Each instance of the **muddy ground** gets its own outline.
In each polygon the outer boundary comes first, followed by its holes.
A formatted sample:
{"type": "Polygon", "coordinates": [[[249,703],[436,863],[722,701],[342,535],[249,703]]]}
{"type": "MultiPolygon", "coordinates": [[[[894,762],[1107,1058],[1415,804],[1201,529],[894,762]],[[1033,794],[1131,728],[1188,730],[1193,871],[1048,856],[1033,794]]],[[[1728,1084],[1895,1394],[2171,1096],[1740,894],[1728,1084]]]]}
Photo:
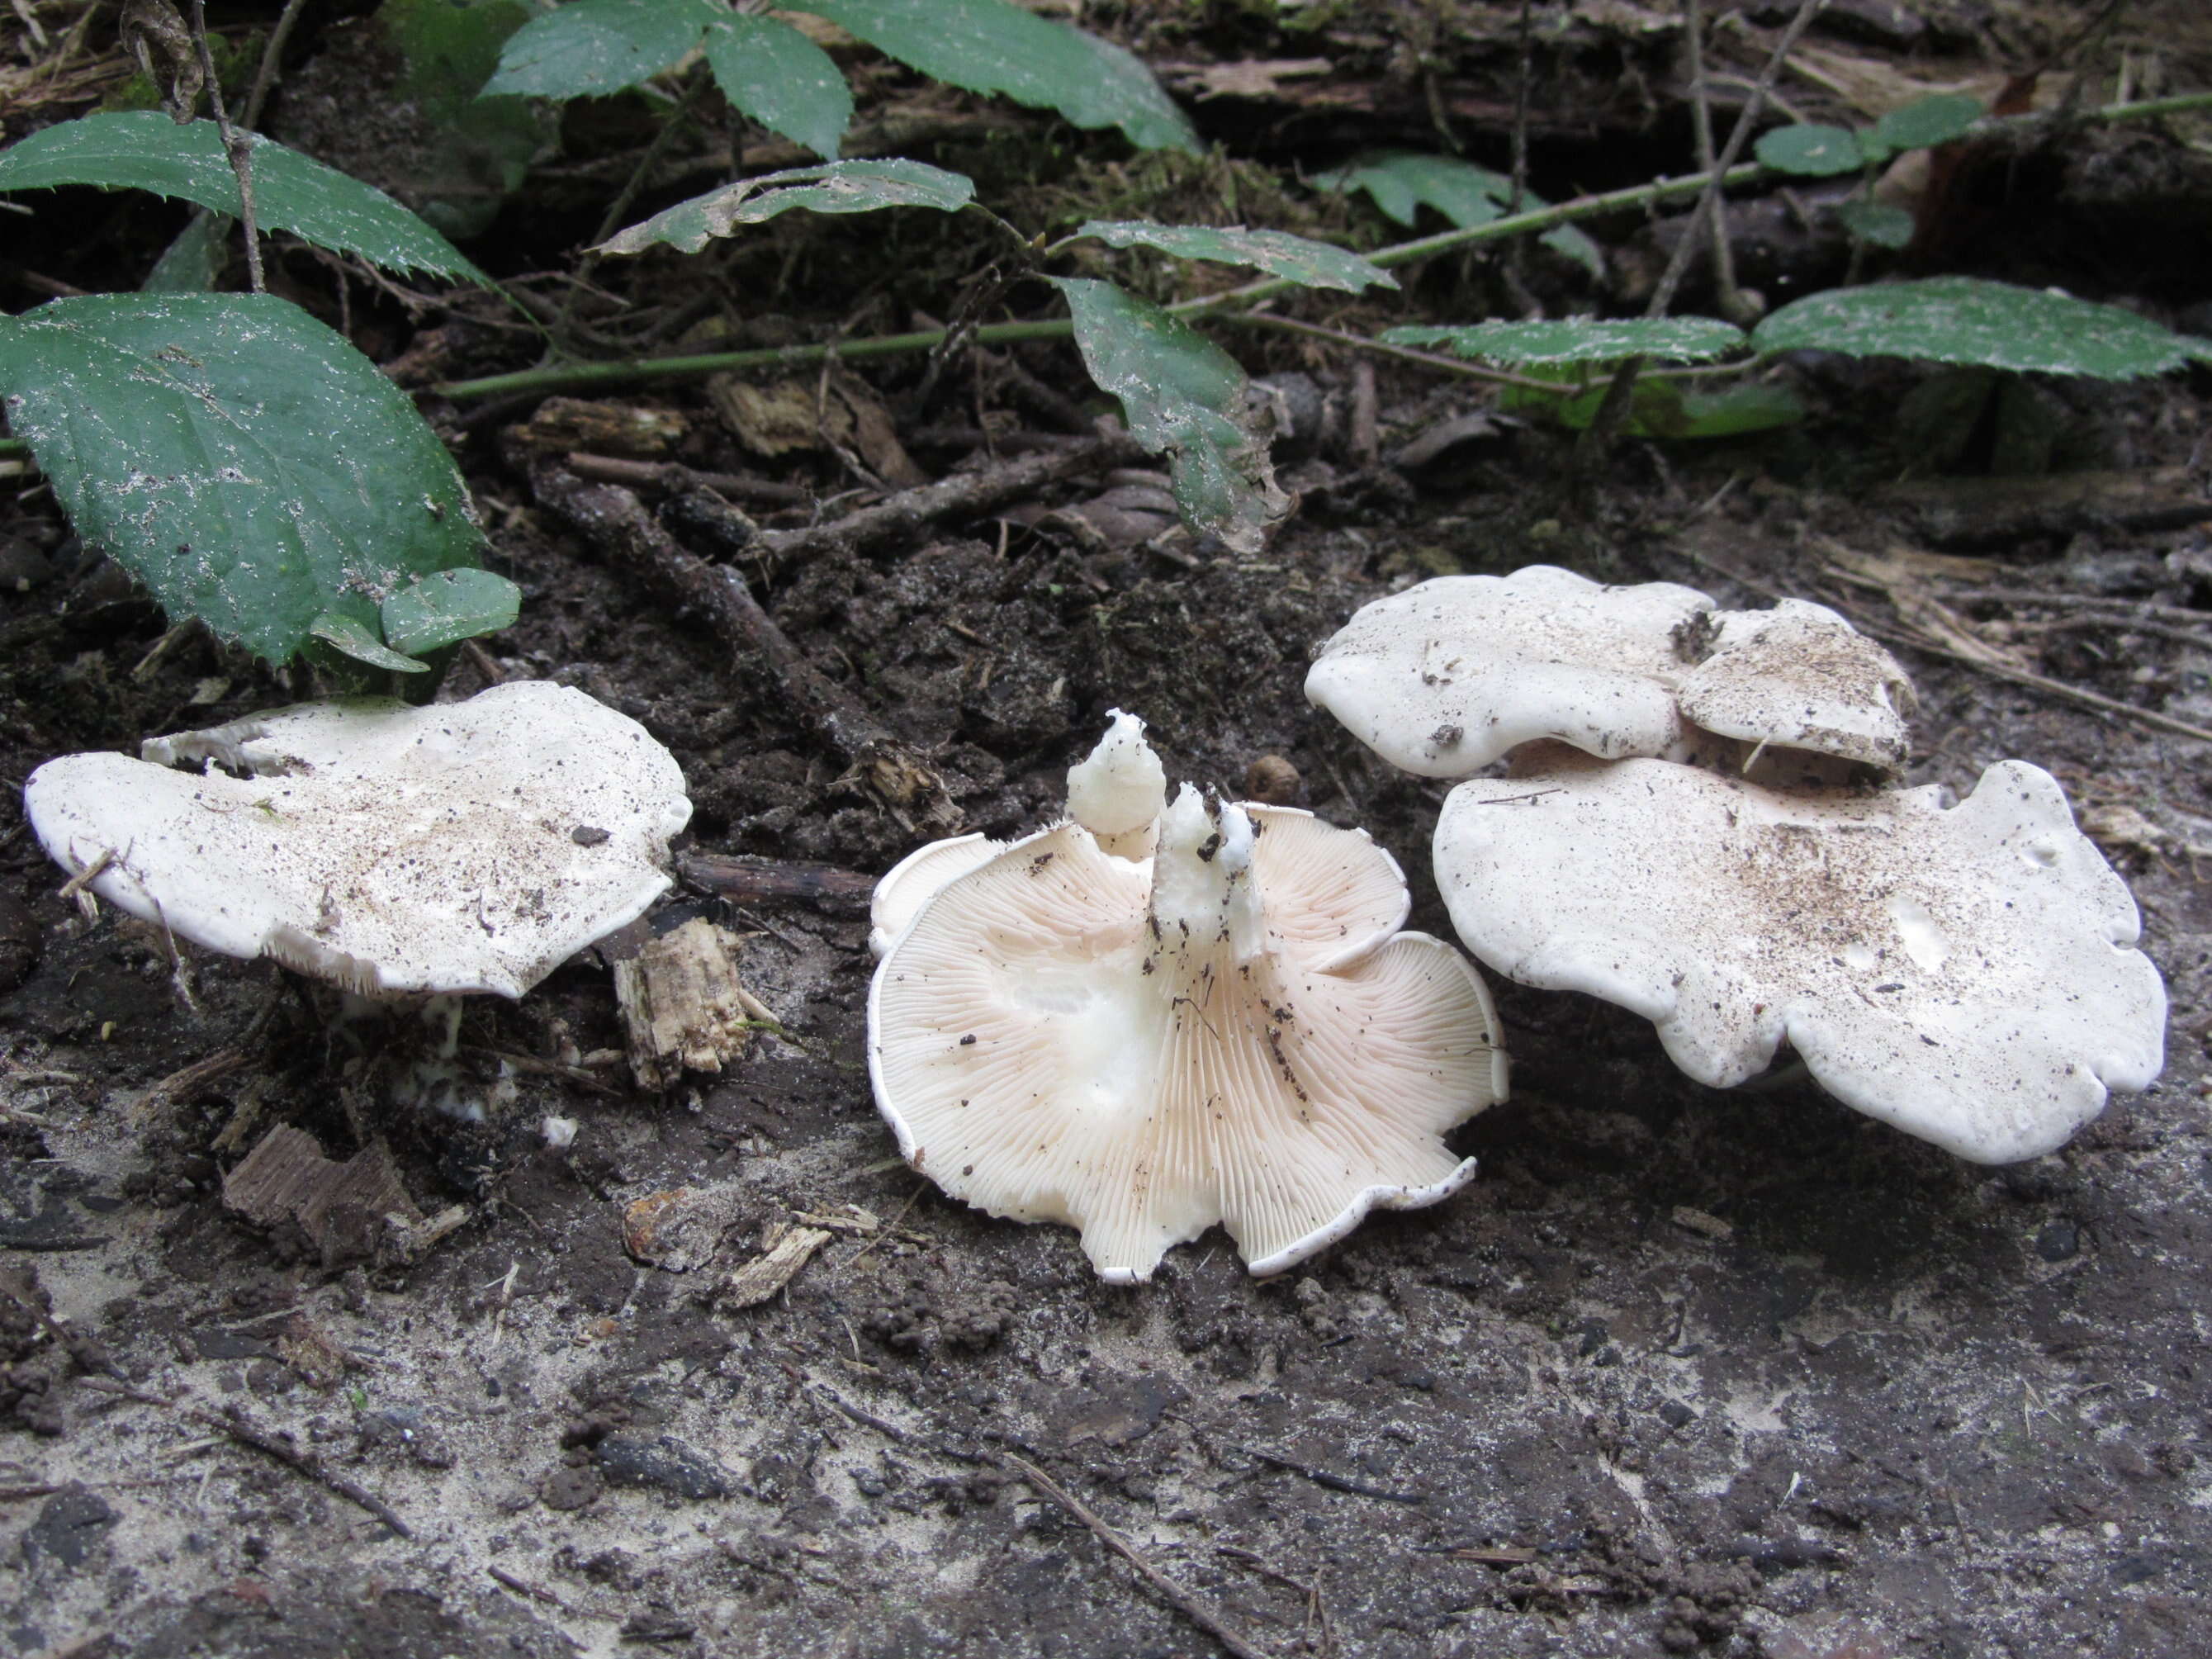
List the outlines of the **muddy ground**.
{"type": "MultiPolygon", "coordinates": [[[[1979,1169],[1849,1112],[1789,1072],[1723,1093],[1683,1079],[1642,1021],[1590,1000],[1499,985],[1516,1091],[1453,1137],[1482,1174],[1443,1206],[1383,1217],[1282,1279],[1250,1280],[1220,1234],[1176,1251],[1148,1285],[1099,1285],[1067,1230],[989,1220],[908,1172],[872,1108],[863,1057],[866,918],[838,892],[737,900],[687,884],[653,925],[705,915],[742,935],[744,981],[781,1024],[729,1066],[652,1096],[630,1084],[607,963],[589,952],[518,1005],[473,1004],[464,1042],[494,1105],[481,1124],[380,1104],[365,1069],[405,1028],[363,1036],[283,969],[170,951],[158,933],[78,912],[21,822],[15,787],[44,759],[283,703],[293,683],[163,624],[21,479],[0,553],[0,1651],[63,1655],[1188,1655],[1222,1650],[1012,1462],[1036,1465],[1250,1647],[1272,1655],[2179,1656],[2212,1647],[2212,1365],[2203,1275],[2212,1249],[2212,783],[2203,742],[1903,645],[1922,697],[1911,781],[1969,789],[1985,764],[2017,755],[2054,771],[2132,885],[2172,998],[2166,1074],[2045,1159],[1979,1169]],[[340,1158],[382,1145],[418,1209],[460,1224],[414,1258],[247,1225],[224,1204],[223,1173],[283,1123],[340,1158]],[[729,1275],[801,1218],[832,1238],[768,1302],[729,1307],[729,1275]],[[646,1237],[638,1203],[681,1188],[664,1233],[646,1237]]],[[[1145,714],[1172,777],[1236,788],[1262,756],[1286,758],[1314,811],[1368,829],[1413,875],[1415,926],[1449,936],[1425,855],[1441,790],[1370,757],[1300,696],[1311,650],[1358,605],[1425,574],[1558,562],[1603,579],[1685,580],[1733,605],[1820,597],[1893,633],[1925,624],[1930,595],[2003,663],[2191,725],[2212,722],[2212,544],[2199,527],[2212,376],[2043,392],[2086,470],[1987,497],[1971,477],[1907,494],[1890,414],[1926,371],[1814,362],[1785,367],[1814,424],[1762,447],[1618,449],[1595,486],[1571,489],[1569,444],[1536,426],[1496,426],[1417,467],[1396,448],[1480,403],[1472,388],[1385,368],[1381,465],[1334,440],[1280,457],[1304,507],[1260,558],[1038,520],[1106,489],[1096,477],[880,550],[750,572],[770,614],[810,659],[940,770],[963,826],[1006,835],[1045,823],[1110,706],[1145,714]]],[[[448,676],[449,697],[520,674],[567,680],[641,719],[678,755],[696,804],[687,848],[876,873],[923,838],[820,744],[775,672],[598,556],[543,501],[494,427],[451,424],[524,618],[448,676]]],[[[1255,346],[1249,360],[1352,398],[1345,359],[1255,346]]],[[[1080,396],[1071,354],[1041,346],[1021,360],[1036,379],[1080,396]]],[[[712,425],[702,394],[645,397],[712,425]]],[[[734,466],[726,435],[686,459],[734,466]]]]}

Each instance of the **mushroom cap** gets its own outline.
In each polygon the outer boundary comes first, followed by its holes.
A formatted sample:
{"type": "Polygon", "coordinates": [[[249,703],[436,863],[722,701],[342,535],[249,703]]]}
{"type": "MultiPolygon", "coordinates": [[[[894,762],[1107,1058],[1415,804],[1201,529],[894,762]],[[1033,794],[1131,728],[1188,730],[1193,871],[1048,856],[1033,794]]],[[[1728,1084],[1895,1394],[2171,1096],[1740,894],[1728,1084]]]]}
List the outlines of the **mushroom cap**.
{"type": "Polygon", "coordinates": [[[872,894],[870,949],[879,960],[931,896],[946,884],[996,856],[1006,844],[978,832],[929,842],[910,853],[879,878],[872,894]]]}
{"type": "Polygon", "coordinates": [[[566,957],[638,916],[667,887],[666,843],[690,815],[682,775],[672,757],[636,723],[578,690],[546,682],[507,682],[457,704],[416,707],[384,698],[297,704],[210,731],[149,741],[142,761],[108,752],[63,757],[38,769],[25,788],[26,811],[47,853],[74,874],[113,854],[91,890],[124,909],[210,949],[248,959],[263,954],[364,994],[487,992],[518,998],[566,957]],[[171,769],[188,759],[214,759],[247,775],[171,769]]]}
{"type": "Polygon", "coordinates": [[[1667,582],[1607,587],[1559,568],[1533,565],[1504,576],[1438,577],[1364,607],[1326,645],[1307,675],[1306,695],[1389,761],[1424,776],[1468,777],[1523,742],[1554,739],[1606,759],[1705,754],[1703,732],[1897,770],[1907,759],[1911,688],[1893,657],[1827,607],[1785,599],[1771,611],[1722,612],[1702,592],[1667,582]]]}
{"type": "Polygon", "coordinates": [[[1680,711],[1696,726],[1723,736],[1827,755],[1894,772],[1903,769],[1910,756],[1908,717],[1915,701],[1909,680],[1891,653],[1832,610],[1810,602],[1784,599],[1771,611],[1711,613],[1712,651],[1680,677],[1678,695],[1680,711]]]}
{"type": "Polygon", "coordinates": [[[1158,850],[1141,860],[1110,854],[1082,825],[1067,823],[1017,842],[934,890],[880,963],[870,992],[870,1066],[878,1103],[907,1159],[953,1195],[1002,1217],[1077,1225],[1093,1267],[1109,1282],[1146,1279],[1169,1248],[1224,1222],[1255,1274],[1279,1272],[1346,1234],[1372,1208],[1427,1205],[1456,1189],[1474,1169],[1443,1146],[1442,1132],[1504,1095],[1506,1069],[1487,993],[1465,958],[1438,939],[1396,931],[1408,902],[1398,866],[1360,832],[1338,830],[1294,809],[1229,805],[1209,811],[1188,787],[1161,818],[1158,850]]]}
{"type": "Polygon", "coordinates": [[[2125,886],[2074,825],[2062,789],[2047,773],[2015,760],[1990,768],[1969,799],[1947,809],[1938,787],[1880,793],[1780,792],[1662,761],[1600,762],[1550,745],[1507,778],[1468,781],[1449,797],[1436,834],[1437,878],[1460,935],[1482,962],[1524,984],[1591,993],[1654,1020],[1668,1055],[1693,1079],[1727,1087],[1764,1068],[1785,1036],[1821,1085],[1848,1105],[1978,1163],[2008,1163],[2049,1152],[2101,1109],[2109,1088],[2142,1089],[2162,1067],[2166,994],[2157,969],[2134,945],[2139,917],[2125,886]]]}

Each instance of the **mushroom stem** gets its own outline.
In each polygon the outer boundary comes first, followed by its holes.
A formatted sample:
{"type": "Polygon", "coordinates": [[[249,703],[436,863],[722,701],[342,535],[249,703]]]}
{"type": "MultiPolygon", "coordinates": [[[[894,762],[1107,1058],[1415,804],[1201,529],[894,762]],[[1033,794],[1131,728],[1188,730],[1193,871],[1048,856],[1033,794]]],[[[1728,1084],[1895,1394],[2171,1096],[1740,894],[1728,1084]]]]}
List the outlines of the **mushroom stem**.
{"type": "Polygon", "coordinates": [[[1234,962],[1245,963],[1261,951],[1266,936],[1257,877],[1253,866],[1254,825],[1243,807],[1230,802],[1209,806],[1195,788],[1186,783],[1159,819],[1149,911],[1156,961],[1164,950],[1188,957],[1193,945],[1231,945],[1234,962]]]}

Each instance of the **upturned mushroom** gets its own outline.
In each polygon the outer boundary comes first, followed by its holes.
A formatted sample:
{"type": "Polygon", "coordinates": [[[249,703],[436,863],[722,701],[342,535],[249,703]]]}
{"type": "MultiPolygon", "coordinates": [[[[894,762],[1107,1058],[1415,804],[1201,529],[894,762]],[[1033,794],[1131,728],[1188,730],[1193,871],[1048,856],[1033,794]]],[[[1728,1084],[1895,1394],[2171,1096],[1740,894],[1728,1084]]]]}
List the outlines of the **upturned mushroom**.
{"type": "Polygon", "coordinates": [[[635,919],[668,886],[667,842],[690,817],[683,778],[672,757],[635,722],[576,690],[544,682],[510,682],[458,704],[416,707],[382,698],[300,704],[213,729],[147,741],[138,761],[112,752],[64,756],[38,769],[25,788],[26,812],[48,854],[100,897],[181,939],[236,957],[267,957],[362,996],[483,992],[518,998],[566,957],[635,919]]]}
{"type": "Polygon", "coordinates": [[[1705,733],[1740,741],[1725,757],[1741,769],[1775,750],[1800,751],[1892,773],[1906,760],[1910,684],[1887,652],[1827,607],[1791,599],[1768,611],[1724,612],[1704,592],[1668,582],[1607,587],[1559,567],[1533,566],[1504,575],[1437,578],[1363,607],[1325,647],[1308,673],[1305,694],[1388,761],[1424,776],[1468,777],[1524,742],[1553,738],[1603,758],[1719,757],[1705,733]]]}
{"type": "Polygon", "coordinates": [[[1516,757],[1512,776],[1463,782],[1448,798],[1436,835],[1437,878],[1460,936],[1486,964],[1524,984],[1593,994],[1653,1020],[1668,1055],[1693,1079],[1726,1087],[1765,1069],[1785,1037],[1818,1082],[1846,1104],[1977,1163],[2008,1163],[2051,1151],[2103,1108],[2109,1089],[2143,1089],[2162,1067],[2166,994],[2157,969],[2136,949],[2138,913],[2124,884],[2075,827],[2057,781],[2018,760],[1993,765],[1966,799],[1947,808],[1942,789],[1780,791],[1662,760],[1598,761],[1561,745],[1539,745],[1516,757]]]}
{"type": "Polygon", "coordinates": [[[1136,720],[1116,713],[1115,729],[1070,781],[1076,819],[1020,840],[908,860],[886,878],[876,919],[885,945],[869,997],[870,1066],[878,1103],[908,1161],[953,1195],[1002,1217],[1075,1225],[1100,1276],[1115,1283],[1147,1279],[1169,1249],[1223,1223],[1255,1275],[1281,1272],[1347,1233],[1373,1208],[1411,1208],[1440,1200],[1474,1174],[1440,1136],[1506,1092],[1506,1068],[1487,992],[1459,952],[1427,935],[1398,931],[1409,904],[1397,865],[1360,831],[1335,829],[1297,810],[1209,801],[1187,784],[1163,810],[1164,776],[1136,720]]]}

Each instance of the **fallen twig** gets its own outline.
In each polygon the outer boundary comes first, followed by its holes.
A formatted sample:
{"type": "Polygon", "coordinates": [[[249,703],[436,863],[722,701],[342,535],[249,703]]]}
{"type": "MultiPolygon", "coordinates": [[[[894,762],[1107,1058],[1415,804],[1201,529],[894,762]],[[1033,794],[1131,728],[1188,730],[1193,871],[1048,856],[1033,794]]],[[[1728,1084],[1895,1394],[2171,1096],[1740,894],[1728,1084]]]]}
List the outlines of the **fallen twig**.
{"type": "Polygon", "coordinates": [[[1105,1522],[1035,1465],[1012,1452],[1000,1452],[999,1459],[1033,1487],[1089,1528],[1100,1542],[1130,1564],[1163,1600],[1238,1659],[1271,1659],[1266,1652],[1237,1633],[1211,1605],[1157,1568],[1105,1522]]]}
{"type": "Polygon", "coordinates": [[[769,666],[809,728],[845,761],[909,829],[907,808],[924,822],[947,826],[958,817],[934,771],[846,691],[817,669],[758,605],[738,571],[708,563],[683,547],[646,510],[635,494],[622,486],[586,483],[559,465],[541,459],[530,471],[538,500],[562,518],[604,556],[631,568],[701,614],[728,647],[769,666]]]}
{"type": "Polygon", "coordinates": [[[676,868],[680,878],[695,886],[736,903],[781,901],[805,902],[828,914],[866,915],[875,884],[867,875],[832,866],[749,856],[686,852],[678,855],[676,868]]]}
{"type": "Polygon", "coordinates": [[[799,531],[765,531],[758,537],[762,550],[788,563],[833,554],[858,554],[893,541],[909,539],[926,526],[944,520],[981,514],[1002,503],[1024,497],[1045,484],[1072,476],[1133,464],[1145,453],[1133,438],[1118,429],[1066,448],[1034,454],[898,492],[872,506],[824,525],[799,531]]]}
{"type": "Polygon", "coordinates": [[[182,1407],[184,1413],[217,1430],[237,1443],[259,1451],[364,1510],[403,1539],[413,1539],[413,1530],[390,1506],[350,1479],[328,1468],[317,1455],[299,1449],[277,1435],[255,1425],[235,1407],[220,1413],[198,1407],[182,1407]]]}

